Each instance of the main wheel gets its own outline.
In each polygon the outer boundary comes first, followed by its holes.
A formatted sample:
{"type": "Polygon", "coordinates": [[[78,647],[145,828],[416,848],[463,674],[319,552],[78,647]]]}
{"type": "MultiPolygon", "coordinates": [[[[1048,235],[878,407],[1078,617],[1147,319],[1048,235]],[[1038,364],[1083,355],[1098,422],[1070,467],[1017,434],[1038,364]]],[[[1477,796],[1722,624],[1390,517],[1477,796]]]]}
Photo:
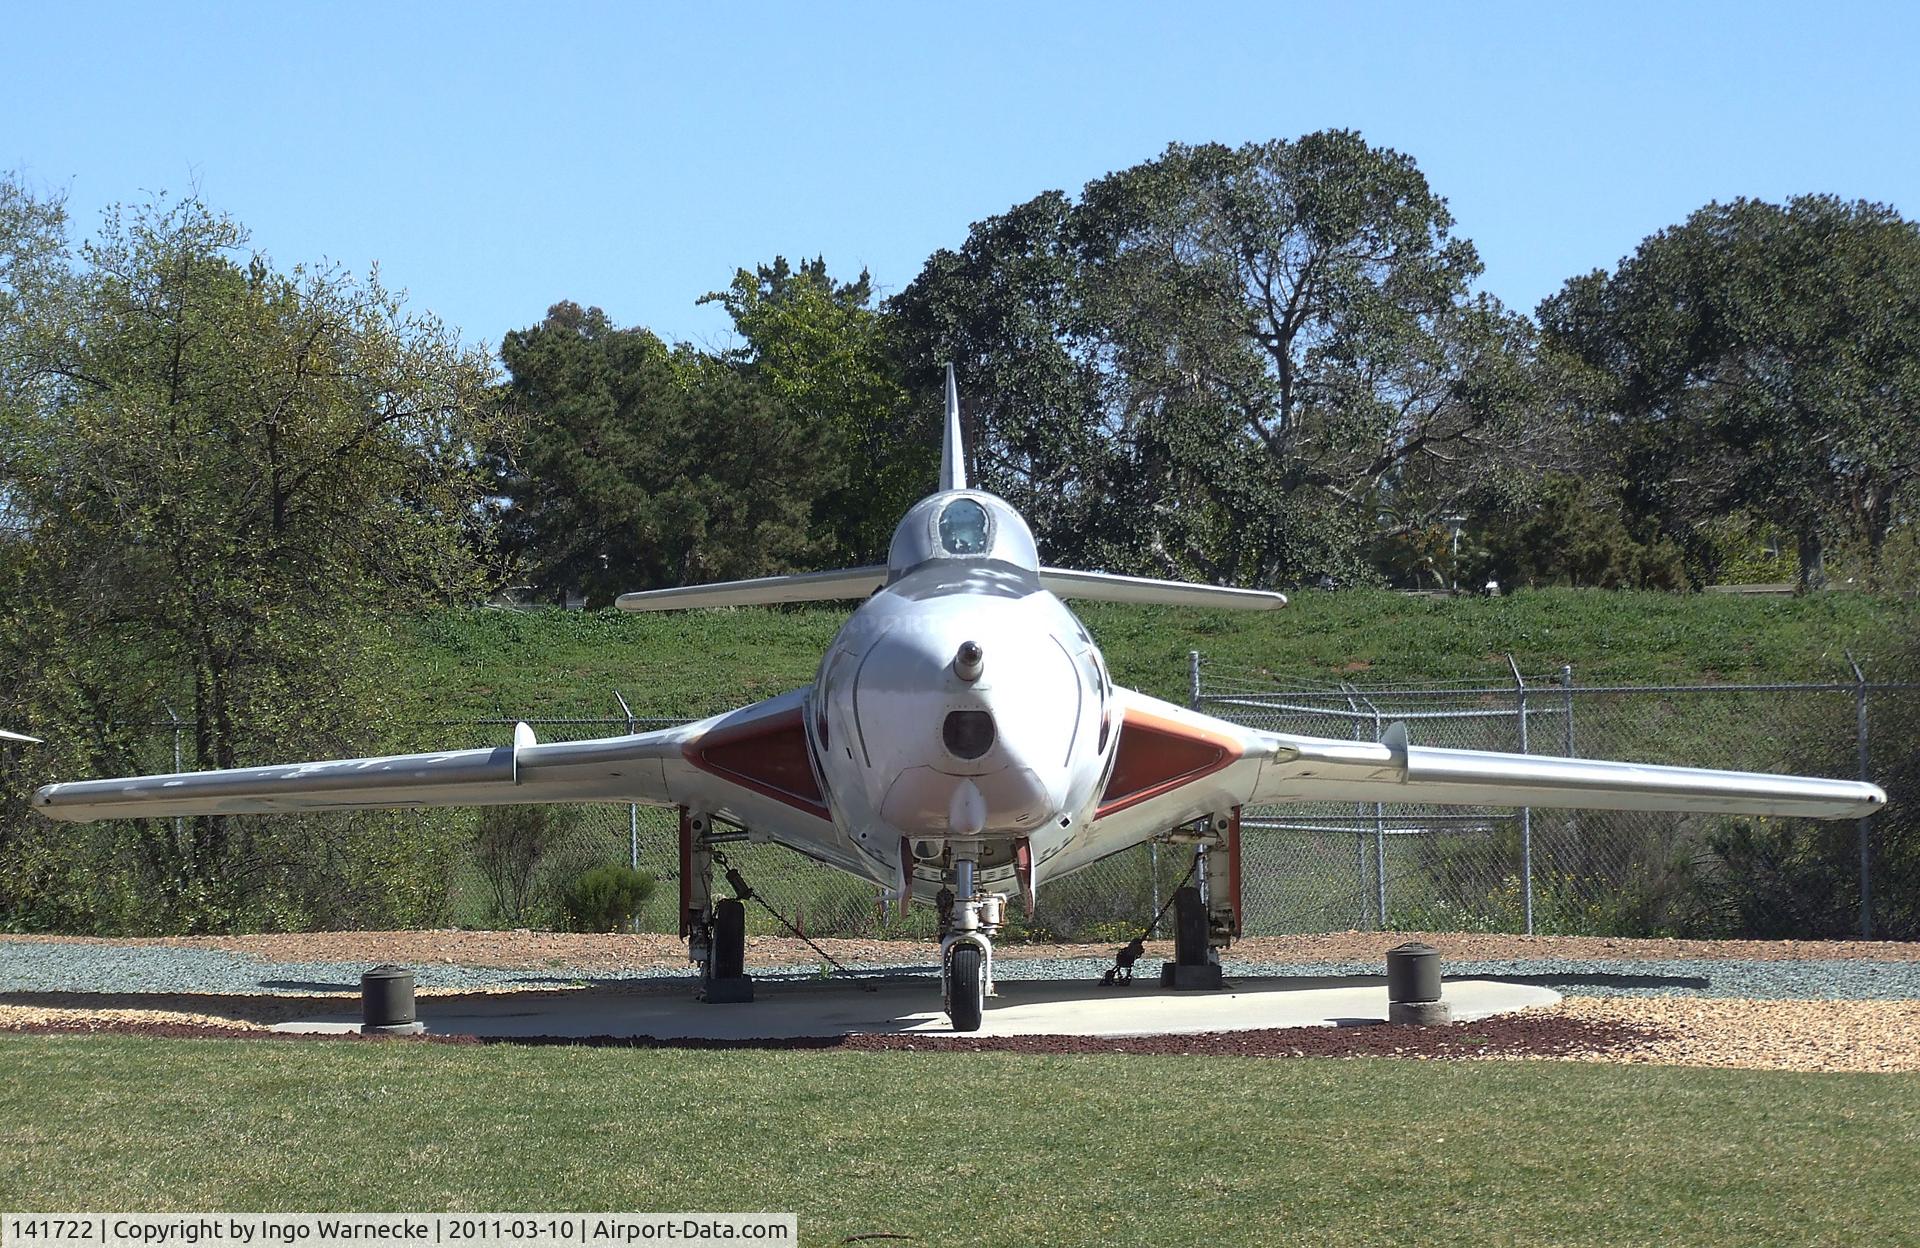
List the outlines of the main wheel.
{"type": "Polygon", "coordinates": [[[955,1032],[975,1032],[981,1028],[984,1008],[984,982],[982,964],[982,950],[975,944],[963,943],[954,945],[949,955],[949,1013],[955,1032]]]}
{"type": "Polygon", "coordinates": [[[745,911],[743,903],[736,899],[721,900],[714,906],[714,924],[711,969],[712,977],[718,979],[738,978],[744,974],[745,932],[745,911]]]}

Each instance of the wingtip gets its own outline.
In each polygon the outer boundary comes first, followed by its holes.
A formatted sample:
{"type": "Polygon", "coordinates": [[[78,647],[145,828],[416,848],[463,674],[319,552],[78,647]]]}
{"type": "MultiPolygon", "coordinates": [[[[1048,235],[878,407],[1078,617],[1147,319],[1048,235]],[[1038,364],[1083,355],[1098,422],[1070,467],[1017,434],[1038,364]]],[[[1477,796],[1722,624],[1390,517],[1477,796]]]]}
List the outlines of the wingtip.
{"type": "Polygon", "coordinates": [[[55,803],[57,792],[62,786],[56,783],[41,786],[36,789],[30,801],[30,808],[40,816],[56,820],[64,820],[68,818],[55,803]]]}

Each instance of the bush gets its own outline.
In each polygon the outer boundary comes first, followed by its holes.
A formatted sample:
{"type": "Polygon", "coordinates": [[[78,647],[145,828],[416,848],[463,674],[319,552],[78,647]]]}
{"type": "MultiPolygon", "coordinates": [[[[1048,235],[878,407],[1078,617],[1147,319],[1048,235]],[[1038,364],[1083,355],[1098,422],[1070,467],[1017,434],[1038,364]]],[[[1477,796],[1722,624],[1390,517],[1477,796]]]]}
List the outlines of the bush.
{"type": "Polygon", "coordinates": [[[483,808],[475,824],[474,858],[490,889],[493,919],[508,926],[525,925],[538,898],[539,867],[558,839],[559,825],[550,806],[506,806],[483,808]]]}
{"type": "Polygon", "coordinates": [[[1684,590],[1689,584],[1681,549],[1668,537],[1635,534],[1605,491],[1580,478],[1555,474],[1543,480],[1531,502],[1483,509],[1471,522],[1471,540],[1461,551],[1462,584],[1479,585],[1492,578],[1506,588],[1556,586],[1684,590]]]}
{"type": "Polygon", "coordinates": [[[628,923],[652,893],[656,882],[652,875],[626,866],[603,866],[590,869],[574,879],[564,890],[563,905],[570,930],[584,932],[605,932],[617,930],[628,923]]]}

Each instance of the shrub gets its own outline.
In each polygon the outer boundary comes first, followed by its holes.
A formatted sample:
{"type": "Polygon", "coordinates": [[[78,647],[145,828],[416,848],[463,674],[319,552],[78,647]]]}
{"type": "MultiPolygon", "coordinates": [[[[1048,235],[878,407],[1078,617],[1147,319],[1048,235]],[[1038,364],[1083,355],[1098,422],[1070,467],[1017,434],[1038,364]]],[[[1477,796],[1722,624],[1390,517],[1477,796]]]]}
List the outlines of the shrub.
{"type": "Polygon", "coordinates": [[[490,889],[495,920],[510,926],[524,925],[536,900],[539,868],[558,838],[558,824],[550,806],[506,806],[485,808],[480,814],[475,825],[475,859],[490,889]]]}
{"type": "Polygon", "coordinates": [[[563,891],[563,905],[570,930],[585,932],[605,932],[617,930],[631,920],[653,891],[656,881],[652,875],[626,866],[602,866],[590,869],[575,878],[563,891]]]}

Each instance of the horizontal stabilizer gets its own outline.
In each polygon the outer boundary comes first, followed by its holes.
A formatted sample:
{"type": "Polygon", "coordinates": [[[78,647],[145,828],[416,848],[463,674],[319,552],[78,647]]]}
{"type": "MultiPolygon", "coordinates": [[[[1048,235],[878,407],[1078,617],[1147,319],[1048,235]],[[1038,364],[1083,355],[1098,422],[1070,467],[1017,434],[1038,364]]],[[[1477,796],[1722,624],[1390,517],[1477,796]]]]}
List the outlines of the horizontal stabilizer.
{"type": "Polygon", "coordinates": [[[1288,603],[1285,595],[1277,592],[1052,568],[1040,568],[1039,575],[1042,586],[1059,597],[1095,601],[1214,608],[1263,610],[1283,607],[1288,603]]]}
{"type": "Polygon", "coordinates": [[[28,744],[42,744],[40,739],[0,729],[0,740],[10,741],[28,744]]]}
{"type": "Polygon", "coordinates": [[[617,597],[617,608],[632,612],[842,600],[866,597],[885,583],[889,572],[885,564],[857,568],[765,577],[718,583],[633,592],[617,597]]]}

